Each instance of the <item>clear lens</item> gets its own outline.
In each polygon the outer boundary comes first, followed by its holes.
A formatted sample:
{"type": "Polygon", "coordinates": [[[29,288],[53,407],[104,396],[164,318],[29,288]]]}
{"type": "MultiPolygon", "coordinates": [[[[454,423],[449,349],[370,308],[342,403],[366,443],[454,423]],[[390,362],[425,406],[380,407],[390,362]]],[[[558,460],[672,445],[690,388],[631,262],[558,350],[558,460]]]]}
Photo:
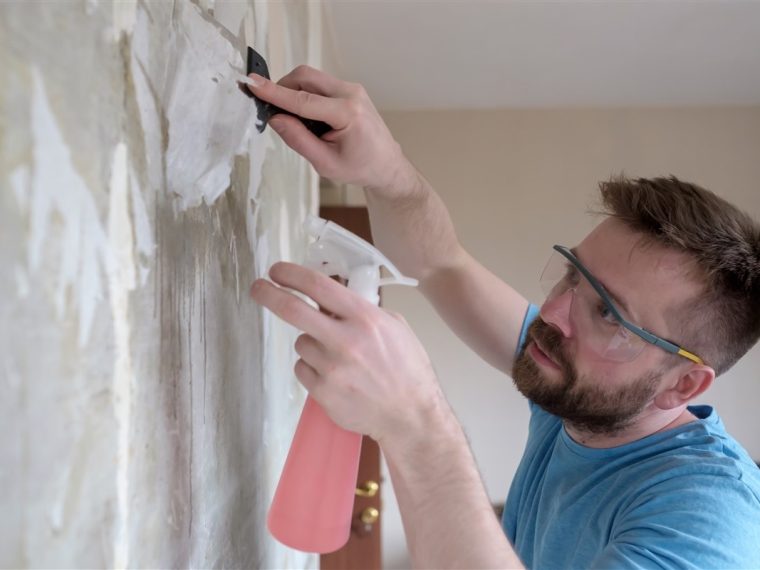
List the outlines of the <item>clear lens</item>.
{"type": "Polygon", "coordinates": [[[547,300],[553,299],[561,295],[568,290],[577,286],[579,280],[582,276],[576,267],[565,257],[555,250],[552,254],[540,277],[540,283],[543,290],[547,296],[547,300]]]}
{"type": "Polygon", "coordinates": [[[646,344],[644,340],[621,325],[611,312],[609,306],[592,285],[571,261],[555,250],[540,277],[541,286],[547,296],[546,302],[550,302],[567,293],[571,294],[570,321],[581,342],[587,343],[599,356],[613,361],[622,362],[630,361],[640,354],[646,344]]]}

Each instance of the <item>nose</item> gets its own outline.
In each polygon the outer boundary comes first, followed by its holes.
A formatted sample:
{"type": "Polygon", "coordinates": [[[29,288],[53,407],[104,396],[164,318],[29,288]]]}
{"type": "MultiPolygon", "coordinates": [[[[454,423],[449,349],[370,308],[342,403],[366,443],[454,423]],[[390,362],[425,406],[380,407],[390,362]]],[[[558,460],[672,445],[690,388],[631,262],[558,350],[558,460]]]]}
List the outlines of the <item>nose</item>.
{"type": "Polygon", "coordinates": [[[574,289],[569,289],[562,294],[547,299],[541,307],[540,312],[541,319],[548,324],[554,325],[566,338],[571,337],[572,331],[570,320],[570,311],[573,299],[574,289]]]}

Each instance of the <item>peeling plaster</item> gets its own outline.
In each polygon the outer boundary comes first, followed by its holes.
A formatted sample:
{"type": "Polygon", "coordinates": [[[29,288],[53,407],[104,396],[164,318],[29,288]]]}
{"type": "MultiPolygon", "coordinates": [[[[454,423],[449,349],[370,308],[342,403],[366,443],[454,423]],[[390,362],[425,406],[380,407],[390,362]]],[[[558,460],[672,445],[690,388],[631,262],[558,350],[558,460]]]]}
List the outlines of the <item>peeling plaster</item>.
{"type": "Polygon", "coordinates": [[[103,275],[112,272],[113,257],[94,201],[84,180],[74,168],[70,153],[51,110],[40,70],[34,67],[32,102],[33,165],[30,206],[30,233],[28,253],[29,272],[34,272],[40,268],[43,251],[55,215],[60,217],[62,229],[61,258],[55,294],[55,305],[58,319],[65,317],[71,296],[79,318],[79,347],[87,345],[96,306],[103,294],[103,275]]]}
{"type": "Polygon", "coordinates": [[[114,266],[108,282],[115,341],[115,356],[112,391],[112,403],[117,430],[116,445],[116,512],[114,529],[113,568],[126,568],[129,564],[128,554],[130,521],[129,500],[129,455],[131,412],[131,403],[133,376],[130,349],[129,294],[136,286],[132,223],[129,213],[128,198],[128,185],[132,177],[128,177],[127,149],[124,143],[119,143],[114,151],[111,174],[108,225],[108,238],[111,249],[114,253],[114,266]]]}
{"type": "Polygon", "coordinates": [[[300,260],[307,244],[301,226],[305,212],[316,210],[316,176],[273,133],[251,130],[256,114],[253,102],[239,91],[245,44],[275,53],[279,67],[311,61],[304,24],[312,10],[298,2],[271,7],[264,1],[217,0],[213,5],[224,17],[224,28],[209,11],[192,2],[108,2],[88,0],[73,7],[32,3],[11,7],[0,23],[1,78],[8,89],[0,98],[9,144],[0,145],[0,180],[9,187],[0,217],[9,240],[0,247],[0,259],[9,269],[0,286],[13,331],[0,322],[0,347],[8,347],[0,362],[8,397],[0,402],[4,438],[0,482],[9,489],[9,507],[0,517],[0,567],[217,567],[316,568],[318,557],[289,550],[266,533],[264,518],[302,406],[304,392],[293,376],[295,330],[249,301],[246,287],[279,259],[300,260]],[[268,14],[276,16],[277,25],[270,29],[268,14]]]}
{"type": "MultiPolygon", "coordinates": [[[[144,6],[140,6],[134,30],[135,62],[147,75],[147,83],[136,83],[139,100],[158,99],[161,103],[160,111],[167,122],[165,161],[167,190],[178,199],[180,211],[203,204],[211,205],[229,186],[234,155],[244,153],[253,118],[252,101],[241,93],[236,79],[245,71],[241,46],[233,44],[228,32],[220,35],[220,25],[211,26],[199,7],[189,3],[177,3],[167,46],[169,57],[166,67],[154,68],[147,63],[152,56],[151,45],[156,35],[144,6]]],[[[151,126],[161,122],[154,117],[145,122],[151,126]]]]}

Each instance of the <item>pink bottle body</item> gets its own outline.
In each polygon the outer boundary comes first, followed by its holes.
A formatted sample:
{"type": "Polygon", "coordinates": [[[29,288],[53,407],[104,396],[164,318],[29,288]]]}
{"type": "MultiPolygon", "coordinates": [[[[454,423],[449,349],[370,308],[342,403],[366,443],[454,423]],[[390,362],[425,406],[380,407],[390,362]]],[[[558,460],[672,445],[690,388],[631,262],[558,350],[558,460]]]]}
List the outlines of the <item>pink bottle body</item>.
{"type": "Polygon", "coordinates": [[[349,539],[362,437],[357,433],[346,430],[335,424],[311,397],[307,397],[282,474],[269,511],[267,525],[273,536],[283,544],[305,552],[327,553],[341,548],[349,539]]]}

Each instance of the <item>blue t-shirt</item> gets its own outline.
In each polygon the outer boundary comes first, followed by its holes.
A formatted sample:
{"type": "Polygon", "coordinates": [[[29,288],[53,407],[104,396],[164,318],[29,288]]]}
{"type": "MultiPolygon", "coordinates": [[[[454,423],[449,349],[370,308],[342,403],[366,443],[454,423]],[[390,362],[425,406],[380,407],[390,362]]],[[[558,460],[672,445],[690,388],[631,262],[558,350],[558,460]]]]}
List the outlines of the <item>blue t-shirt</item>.
{"type": "MultiPolygon", "coordinates": [[[[530,402],[531,415],[527,445],[508,495],[503,518],[503,528],[527,568],[551,569],[598,568],[603,569],[641,567],[647,568],[760,569],[760,471],[745,451],[727,432],[716,412],[709,406],[688,407],[699,420],[616,448],[596,449],[577,444],[566,432],[560,419],[530,402]]],[[[538,312],[532,305],[524,322],[521,347],[527,326],[538,312]]]]}

